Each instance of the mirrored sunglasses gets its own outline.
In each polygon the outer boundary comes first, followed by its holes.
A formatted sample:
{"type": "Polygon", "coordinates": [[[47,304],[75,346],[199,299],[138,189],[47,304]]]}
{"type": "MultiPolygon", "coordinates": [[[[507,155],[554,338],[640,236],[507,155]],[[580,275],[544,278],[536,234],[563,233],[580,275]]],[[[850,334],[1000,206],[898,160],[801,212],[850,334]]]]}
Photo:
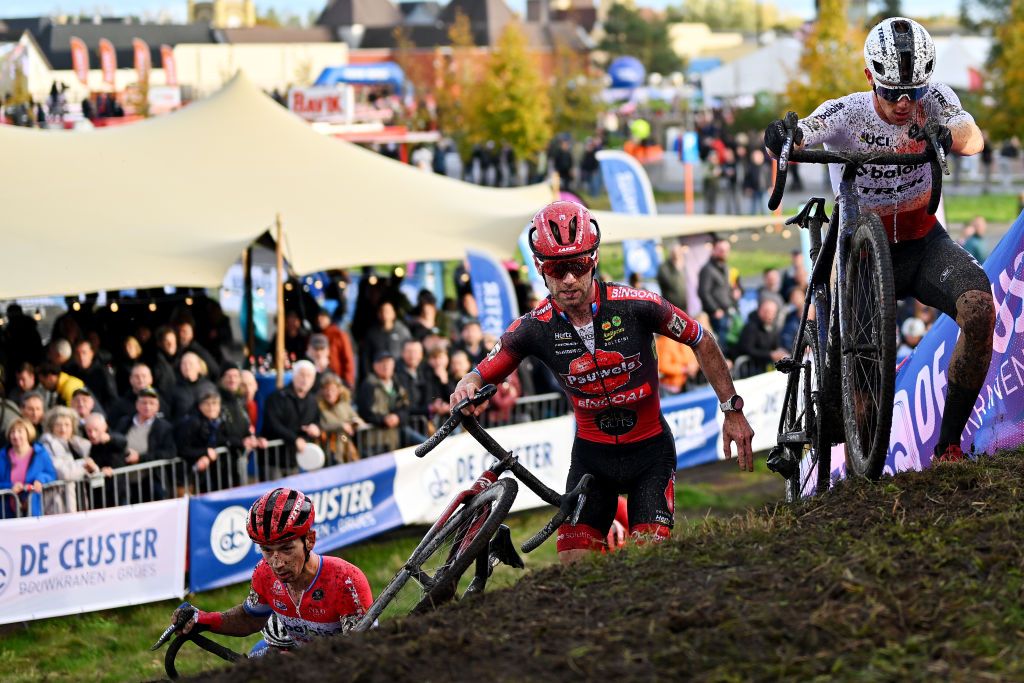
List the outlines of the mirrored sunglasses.
{"type": "Polygon", "coordinates": [[[894,103],[905,97],[914,102],[918,101],[924,97],[928,92],[931,87],[927,85],[914,88],[891,88],[875,84],[875,93],[887,101],[894,103]]]}
{"type": "Polygon", "coordinates": [[[580,277],[591,271],[595,265],[594,260],[590,257],[580,257],[582,258],[543,261],[540,265],[540,269],[542,273],[556,279],[563,279],[565,275],[570,273],[575,277],[580,277]]]}

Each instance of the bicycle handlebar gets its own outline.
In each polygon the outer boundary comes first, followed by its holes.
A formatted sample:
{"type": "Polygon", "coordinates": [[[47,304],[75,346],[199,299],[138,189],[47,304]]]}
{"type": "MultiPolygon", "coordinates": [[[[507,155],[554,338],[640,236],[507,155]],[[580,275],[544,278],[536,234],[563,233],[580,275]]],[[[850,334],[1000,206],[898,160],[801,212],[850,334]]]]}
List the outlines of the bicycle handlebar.
{"type": "Polygon", "coordinates": [[[493,397],[497,389],[495,385],[489,384],[480,388],[472,398],[464,399],[451,409],[451,414],[443,424],[422,444],[416,448],[414,452],[416,456],[422,458],[432,450],[458,427],[465,416],[461,413],[463,409],[470,406],[478,406],[493,397]]]}
{"type": "Polygon", "coordinates": [[[536,534],[521,545],[521,550],[525,553],[529,553],[538,547],[571,516],[570,524],[576,524],[585,502],[593,476],[589,474],[585,474],[573,490],[564,494],[561,498],[559,509],[549,522],[536,534]]]}
{"type": "Polygon", "coordinates": [[[773,211],[778,208],[785,190],[788,166],[788,162],[827,164],[834,163],[859,167],[867,164],[878,165],[914,165],[927,163],[931,164],[932,185],[928,209],[928,215],[934,215],[941,197],[942,175],[949,173],[945,155],[937,139],[938,125],[930,120],[922,129],[912,130],[911,137],[917,137],[918,133],[922,134],[926,143],[926,150],[921,153],[910,154],[863,152],[841,152],[829,150],[793,150],[792,145],[798,119],[795,112],[788,112],[783,122],[788,132],[778,158],[777,172],[772,192],[768,202],[768,208],[773,211]]]}
{"type": "MultiPolygon", "coordinates": [[[[202,635],[200,631],[202,627],[197,623],[188,634],[177,634],[166,651],[164,661],[165,671],[170,679],[174,680],[178,678],[175,662],[176,655],[182,646],[189,641],[217,656],[229,662],[236,662],[247,658],[246,655],[238,653],[202,635]]],[[[178,618],[162,634],[149,650],[153,651],[160,648],[191,620],[197,609],[185,600],[178,608],[178,618]]]]}

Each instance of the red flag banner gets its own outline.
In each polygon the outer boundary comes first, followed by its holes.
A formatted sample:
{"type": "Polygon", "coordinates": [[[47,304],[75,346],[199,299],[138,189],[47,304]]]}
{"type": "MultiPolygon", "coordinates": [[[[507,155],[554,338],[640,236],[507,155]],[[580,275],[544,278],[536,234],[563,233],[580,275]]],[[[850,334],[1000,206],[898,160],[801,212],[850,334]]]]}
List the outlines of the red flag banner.
{"type": "Polygon", "coordinates": [[[109,40],[104,38],[99,40],[99,47],[100,63],[103,81],[113,87],[115,84],[115,76],[117,68],[116,52],[112,44],[109,40]]]}
{"type": "Polygon", "coordinates": [[[160,46],[161,62],[164,72],[166,85],[170,86],[174,86],[178,85],[178,80],[176,70],[176,63],[173,50],[171,46],[165,44],[160,46]]]}
{"type": "Polygon", "coordinates": [[[88,49],[84,42],[79,37],[71,37],[70,42],[73,70],[77,77],[84,84],[88,86],[89,60],[88,49]]]}
{"type": "Polygon", "coordinates": [[[979,92],[984,90],[984,75],[977,69],[972,67],[968,67],[968,90],[971,92],[979,92]]]}
{"type": "Polygon", "coordinates": [[[150,51],[148,45],[144,40],[137,38],[133,38],[132,45],[133,43],[134,65],[137,76],[137,81],[142,82],[148,80],[151,62],[150,51]]]}

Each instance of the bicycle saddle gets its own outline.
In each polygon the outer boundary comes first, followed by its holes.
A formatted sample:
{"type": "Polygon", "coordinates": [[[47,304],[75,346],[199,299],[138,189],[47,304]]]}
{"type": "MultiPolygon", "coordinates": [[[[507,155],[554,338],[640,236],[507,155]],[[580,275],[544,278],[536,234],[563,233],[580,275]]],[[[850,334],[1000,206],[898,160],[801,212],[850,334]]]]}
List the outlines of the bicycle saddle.
{"type": "Polygon", "coordinates": [[[828,222],[828,218],[825,212],[825,199],[818,197],[814,197],[804,204],[800,212],[785,221],[785,225],[798,225],[803,227],[807,219],[812,216],[821,216],[823,222],[828,222]]]}

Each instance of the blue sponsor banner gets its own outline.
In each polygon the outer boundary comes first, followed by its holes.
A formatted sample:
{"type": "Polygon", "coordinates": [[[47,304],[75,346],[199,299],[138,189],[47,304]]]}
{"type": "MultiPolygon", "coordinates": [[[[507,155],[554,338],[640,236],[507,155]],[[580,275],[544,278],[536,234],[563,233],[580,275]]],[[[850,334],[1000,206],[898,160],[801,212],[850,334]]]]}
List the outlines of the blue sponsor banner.
{"type": "MultiPolygon", "coordinates": [[[[645,170],[634,157],[619,150],[602,150],[597,153],[605,186],[608,192],[611,208],[614,212],[635,215],[656,215],[656,207],[651,186],[645,170]]],[[[623,240],[623,252],[626,280],[634,272],[646,279],[652,279],[656,277],[660,258],[657,240],[623,240]]]]}
{"type": "Polygon", "coordinates": [[[718,451],[721,427],[718,419],[719,403],[714,391],[709,385],[693,391],[662,399],[662,411],[673,433],[675,441],[677,457],[677,469],[682,469],[715,461],[720,458],[718,451]]]}
{"type": "Polygon", "coordinates": [[[479,319],[483,332],[500,336],[512,321],[518,317],[518,306],[514,289],[508,271],[501,263],[489,255],[475,250],[467,250],[467,256],[473,291],[477,304],[479,319]]]}
{"type": "Polygon", "coordinates": [[[387,454],[269,482],[193,497],[189,501],[190,591],[197,592],[249,580],[252,571],[261,557],[258,547],[251,542],[245,531],[247,511],[253,502],[265,492],[279,486],[298,489],[312,498],[316,516],[316,552],[325,552],[354,543],[402,525],[402,519],[394,498],[395,461],[393,455],[387,454]]]}
{"type": "MultiPolygon", "coordinates": [[[[1024,261],[1024,213],[1022,213],[983,265],[991,284],[996,311],[993,351],[988,374],[963,433],[961,445],[965,451],[989,452],[1018,446],[1024,442],[1024,424],[1020,421],[1024,411],[1024,261]]],[[[948,365],[960,331],[956,322],[943,314],[928,332],[913,353],[896,372],[893,422],[886,471],[891,472],[922,468],[929,465],[938,436],[948,384],[948,365]]],[[[834,470],[842,471],[842,465],[833,458],[834,470]]]]}

